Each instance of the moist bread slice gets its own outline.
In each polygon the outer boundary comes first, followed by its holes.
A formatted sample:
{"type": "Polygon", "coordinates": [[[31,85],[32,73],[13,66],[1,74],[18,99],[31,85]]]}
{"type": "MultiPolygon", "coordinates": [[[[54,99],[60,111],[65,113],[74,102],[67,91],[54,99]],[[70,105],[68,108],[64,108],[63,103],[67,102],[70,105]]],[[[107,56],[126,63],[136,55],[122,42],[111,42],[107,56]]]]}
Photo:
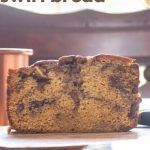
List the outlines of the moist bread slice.
{"type": "Polygon", "coordinates": [[[99,55],[93,57],[71,56],[64,56],[56,60],[46,60],[37,62],[31,66],[9,71],[8,82],[8,94],[7,109],[10,126],[14,129],[20,132],[34,132],[38,133],[47,132],[114,132],[127,131],[137,126],[138,118],[138,114],[139,104],[141,100],[138,89],[139,79],[139,66],[134,63],[134,59],[123,57],[108,55],[99,55]]]}

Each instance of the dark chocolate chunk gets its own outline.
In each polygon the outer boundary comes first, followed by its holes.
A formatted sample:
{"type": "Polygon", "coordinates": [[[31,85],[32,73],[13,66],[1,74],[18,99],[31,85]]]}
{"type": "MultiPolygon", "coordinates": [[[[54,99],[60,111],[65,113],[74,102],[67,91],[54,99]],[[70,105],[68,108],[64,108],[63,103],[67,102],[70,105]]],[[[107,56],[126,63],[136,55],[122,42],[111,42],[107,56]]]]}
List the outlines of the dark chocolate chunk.
{"type": "Polygon", "coordinates": [[[134,88],[133,86],[132,93],[135,94],[139,92],[138,87],[139,86],[135,86],[134,88]]]}
{"type": "Polygon", "coordinates": [[[44,99],[43,101],[43,105],[50,105],[56,100],[52,99],[44,99]]]}
{"type": "Polygon", "coordinates": [[[113,65],[110,63],[106,63],[102,66],[101,71],[104,71],[111,67],[113,65]]]}
{"type": "Polygon", "coordinates": [[[137,75],[138,73],[139,75],[139,65],[137,64],[132,64],[131,67],[131,71],[132,73],[137,75]]]}
{"type": "Polygon", "coordinates": [[[43,107],[45,105],[50,105],[56,100],[52,99],[46,99],[42,100],[35,100],[30,102],[29,105],[29,111],[33,112],[36,111],[40,110],[42,106],[43,107]]]}
{"type": "Polygon", "coordinates": [[[137,118],[137,114],[138,116],[137,112],[139,108],[139,106],[137,102],[134,102],[131,106],[130,111],[128,115],[128,117],[132,119],[137,118]]]}
{"type": "Polygon", "coordinates": [[[18,103],[17,106],[17,112],[20,113],[24,110],[25,106],[24,107],[24,103],[18,103]]]}
{"type": "Polygon", "coordinates": [[[20,72],[19,75],[20,78],[23,79],[27,78],[29,76],[27,74],[20,72]]]}
{"type": "Polygon", "coordinates": [[[70,66],[69,70],[69,74],[72,75],[80,73],[80,67],[76,66],[70,66]],[[77,67],[78,67],[78,68],[77,69],[77,67]]]}
{"type": "Polygon", "coordinates": [[[110,84],[111,86],[116,88],[117,89],[121,91],[123,91],[123,88],[118,77],[116,76],[110,76],[109,81],[110,79],[110,84]]]}
{"type": "Polygon", "coordinates": [[[25,69],[21,69],[18,74],[20,74],[18,76],[22,79],[24,79],[28,77],[32,74],[33,70],[32,68],[31,70],[27,68],[23,68],[25,69]]]}
{"type": "Polygon", "coordinates": [[[87,59],[81,56],[69,55],[71,56],[65,56],[60,58],[59,61],[59,65],[70,65],[79,64],[83,64],[87,62],[87,59]]]}
{"type": "Polygon", "coordinates": [[[33,77],[38,83],[49,82],[51,80],[48,78],[46,78],[38,76],[33,76],[33,77]]]}
{"type": "Polygon", "coordinates": [[[61,113],[59,112],[55,114],[56,119],[60,119],[61,115],[61,113]]]}
{"type": "Polygon", "coordinates": [[[50,78],[42,77],[36,74],[34,75],[33,76],[33,80],[34,78],[37,82],[38,87],[36,87],[40,90],[42,90],[46,84],[50,84],[50,80],[51,82],[50,78]]]}
{"type": "Polygon", "coordinates": [[[82,86],[83,82],[84,81],[73,81],[74,88],[75,87],[78,89],[82,86]]]}
{"type": "Polygon", "coordinates": [[[119,65],[118,65],[116,69],[117,73],[118,71],[121,72],[125,73],[126,71],[125,66],[119,65]]]}
{"type": "Polygon", "coordinates": [[[76,57],[76,62],[80,64],[85,64],[87,61],[87,59],[83,57],[79,56],[76,57]]]}
{"type": "Polygon", "coordinates": [[[75,73],[79,74],[81,71],[81,66],[77,65],[76,64],[74,71],[74,72],[72,70],[72,73],[75,73]]]}
{"type": "Polygon", "coordinates": [[[139,92],[138,88],[139,80],[140,79],[136,79],[136,80],[129,81],[130,86],[133,94],[135,94],[139,92]]]}
{"type": "Polygon", "coordinates": [[[110,76],[109,81],[110,79],[110,84],[113,88],[114,87],[119,90],[119,91],[125,93],[123,94],[127,94],[130,92],[126,89],[125,88],[124,86],[126,85],[123,85],[119,78],[120,77],[114,76],[110,76]]]}
{"type": "Polygon", "coordinates": [[[75,111],[76,107],[77,109],[80,104],[80,100],[78,94],[78,92],[76,91],[71,91],[69,94],[74,102],[75,106],[74,109],[75,111]]]}
{"type": "Polygon", "coordinates": [[[65,56],[60,58],[59,61],[59,65],[72,65],[76,62],[75,61],[76,56],[72,55],[70,56],[65,56]]]}
{"type": "Polygon", "coordinates": [[[72,75],[79,74],[81,71],[81,64],[82,64],[86,63],[87,59],[80,56],[69,56],[67,57],[61,57],[59,60],[59,65],[61,65],[61,70],[65,73],[69,74],[70,78],[72,75]]]}
{"type": "Polygon", "coordinates": [[[120,106],[116,104],[112,109],[113,110],[117,112],[118,112],[122,109],[121,108],[120,106]]]}
{"type": "Polygon", "coordinates": [[[81,69],[80,65],[74,64],[70,64],[72,65],[66,65],[62,67],[62,71],[65,73],[69,74],[69,76],[71,76],[75,74],[79,74],[81,70],[81,69]]]}
{"type": "Polygon", "coordinates": [[[59,65],[61,65],[62,71],[67,74],[65,80],[64,78],[65,82],[69,82],[70,84],[65,88],[63,89],[69,89],[66,92],[70,95],[73,101],[74,101],[75,106],[74,110],[75,109],[79,106],[80,102],[80,98],[83,97],[81,92],[79,91],[78,91],[81,86],[84,83],[81,80],[80,74],[81,70],[81,64],[83,64],[87,62],[87,59],[82,57],[83,56],[76,56],[72,55],[74,56],[61,57],[59,60],[59,65]]]}
{"type": "Polygon", "coordinates": [[[37,109],[43,106],[43,101],[39,101],[36,100],[32,101],[29,103],[29,111],[34,111],[34,109],[37,109]]]}
{"type": "Polygon", "coordinates": [[[47,83],[45,82],[39,82],[37,86],[37,89],[42,92],[43,91],[45,86],[47,83]]]}
{"type": "Polygon", "coordinates": [[[116,87],[116,86],[118,83],[118,78],[115,76],[110,76],[109,79],[111,86],[116,87]]]}
{"type": "Polygon", "coordinates": [[[34,79],[38,81],[36,82],[43,82],[44,80],[44,82],[48,80],[49,80],[48,75],[47,77],[46,70],[45,69],[41,67],[35,66],[34,71],[32,74],[33,78],[34,79]]]}

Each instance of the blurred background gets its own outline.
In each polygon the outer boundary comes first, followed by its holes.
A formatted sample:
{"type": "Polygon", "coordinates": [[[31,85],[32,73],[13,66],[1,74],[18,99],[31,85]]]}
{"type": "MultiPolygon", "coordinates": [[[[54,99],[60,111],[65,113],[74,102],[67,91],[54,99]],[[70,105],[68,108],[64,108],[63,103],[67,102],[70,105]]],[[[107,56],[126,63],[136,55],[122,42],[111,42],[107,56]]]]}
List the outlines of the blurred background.
{"type": "MultiPolygon", "coordinates": [[[[140,88],[143,98],[150,98],[150,83],[149,85],[150,77],[150,12],[149,8],[150,0],[105,0],[105,2],[98,3],[94,2],[83,2],[75,3],[70,0],[66,2],[53,3],[49,0],[32,2],[15,2],[8,0],[8,2],[0,2],[0,48],[26,48],[34,50],[34,54],[29,57],[29,65],[39,60],[48,59],[56,59],[63,55],[71,55],[76,54],[85,56],[101,54],[110,54],[126,56],[135,58],[136,62],[140,63],[140,88]]],[[[4,67],[6,63],[8,60],[3,62],[4,67]]]]}
{"type": "Polygon", "coordinates": [[[147,8],[147,4],[149,3],[149,0],[109,0],[105,0],[105,2],[95,2],[95,0],[92,1],[94,2],[85,2],[82,0],[80,2],[76,3],[71,0],[65,0],[68,2],[61,2],[62,0],[59,2],[51,2],[51,0],[44,0],[44,2],[41,2],[41,0],[35,0],[35,2],[32,2],[32,0],[28,0],[31,2],[27,2],[27,0],[22,0],[22,2],[19,2],[19,0],[17,0],[14,2],[11,0],[7,0],[9,1],[4,3],[0,2],[3,4],[17,8],[24,10],[35,12],[41,14],[52,14],[69,13],[86,9],[91,9],[97,11],[109,13],[122,13],[135,12],[148,9],[147,8]]]}

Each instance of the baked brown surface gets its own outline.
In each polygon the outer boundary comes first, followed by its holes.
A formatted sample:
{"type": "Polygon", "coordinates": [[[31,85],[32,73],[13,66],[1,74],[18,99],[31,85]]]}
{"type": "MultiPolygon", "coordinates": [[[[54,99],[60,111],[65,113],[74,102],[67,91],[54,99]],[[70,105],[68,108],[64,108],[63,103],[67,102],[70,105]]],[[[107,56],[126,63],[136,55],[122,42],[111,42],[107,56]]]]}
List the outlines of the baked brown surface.
{"type": "Polygon", "coordinates": [[[100,55],[92,57],[70,56],[65,56],[58,59],[60,60],[46,60],[37,62],[31,66],[9,71],[8,82],[8,94],[7,109],[10,126],[18,131],[31,132],[112,132],[127,131],[136,126],[138,121],[138,114],[139,104],[141,100],[138,89],[139,79],[139,66],[134,63],[134,59],[109,55],[100,55]]]}

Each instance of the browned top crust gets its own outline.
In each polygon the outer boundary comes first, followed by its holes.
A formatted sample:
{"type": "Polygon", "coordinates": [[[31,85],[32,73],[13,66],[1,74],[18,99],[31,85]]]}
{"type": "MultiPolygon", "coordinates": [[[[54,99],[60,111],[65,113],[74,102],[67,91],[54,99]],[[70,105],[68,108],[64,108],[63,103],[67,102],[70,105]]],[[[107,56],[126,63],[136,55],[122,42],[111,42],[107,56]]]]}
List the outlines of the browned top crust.
{"type": "Polygon", "coordinates": [[[61,57],[57,60],[47,60],[39,61],[33,64],[32,66],[34,66],[39,65],[37,66],[43,65],[47,65],[51,64],[49,65],[59,64],[61,65],[70,63],[74,62],[81,63],[86,63],[88,61],[115,61],[120,63],[129,64],[134,62],[136,60],[132,58],[119,56],[111,55],[99,54],[101,55],[91,56],[93,57],[87,56],[89,57],[85,57],[78,55],[73,55],[63,56],[61,57]]]}
{"type": "Polygon", "coordinates": [[[54,65],[58,63],[58,60],[41,60],[36,62],[32,65],[30,66],[39,66],[50,65],[54,65]]]}
{"type": "Polygon", "coordinates": [[[59,65],[71,64],[76,63],[83,64],[87,62],[87,57],[85,57],[78,55],[70,55],[68,56],[63,56],[59,58],[59,65]]]}
{"type": "MultiPolygon", "coordinates": [[[[92,62],[99,61],[103,62],[104,61],[113,61],[127,65],[134,62],[136,60],[132,58],[119,56],[111,55],[100,54],[100,55],[93,56],[89,56],[85,57],[78,55],[73,55],[63,56],[61,57],[57,60],[41,60],[36,62],[30,66],[25,68],[19,68],[22,69],[27,72],[27,71],[29,67],[42,66],[48,66],[53,67],[59,65],[57,64],[62,65],[63,65],[71,63],[79,63],[83,64],[87,62],[92,62]]],[[[10,68],[10,72],[14,72],[18,70],[17,69],[15,70],[13,69],[12,71],[10,68]]]]}
{"type": "Polygon", "coordinates": [[[136,60],[135,59],[127,57],[118,56],[114,55],[110,55],[100,54],[102,55],[97,55],[93,57],[93,60],[100,61],[106,61],[104,60],[108,61],[106,60],[113,61],[118,61],[119,63],[123,63],[128,64],[132,63],[136,60]]]}

